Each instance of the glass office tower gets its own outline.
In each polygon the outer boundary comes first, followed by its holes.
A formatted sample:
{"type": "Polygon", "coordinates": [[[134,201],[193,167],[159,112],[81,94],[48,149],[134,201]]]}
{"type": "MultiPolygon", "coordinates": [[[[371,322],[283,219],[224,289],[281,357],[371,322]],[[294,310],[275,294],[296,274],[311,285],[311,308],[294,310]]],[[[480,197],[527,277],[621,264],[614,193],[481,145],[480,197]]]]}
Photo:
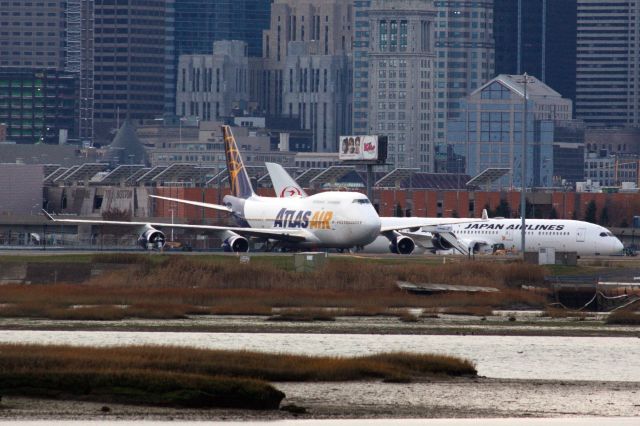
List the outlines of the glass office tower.
{"type": "Polygon", "coordinates": [[[247,43],[249,56],[262,57],[262,30],[269,28],[270,10],[270,0],[175,0],[175,44],[177,57],[182,54],[211,54],[214,41],[227,40],[239,40],[247,43]]]}

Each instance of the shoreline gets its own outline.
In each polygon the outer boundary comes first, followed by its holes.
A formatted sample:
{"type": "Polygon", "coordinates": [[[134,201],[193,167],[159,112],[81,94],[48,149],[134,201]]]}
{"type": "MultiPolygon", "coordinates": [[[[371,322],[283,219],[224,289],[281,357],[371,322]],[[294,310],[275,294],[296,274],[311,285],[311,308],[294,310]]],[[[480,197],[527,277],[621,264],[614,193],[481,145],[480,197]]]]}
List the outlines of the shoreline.
{"type": "MultiPolygon", "coordinates": [[[[2,396],[0,403],[0,421],[30,420],[161,421],[254,421],[300,419],[358,419],[441,418],[615,417],[640,416],[640,382],[487,378],[482,376],[475,378],[461,378],[422,380],[409,383],[384,383],[380,381],[333,382],[271,382],[273,386],[287,394],[281,405],[293,404],[308,411],[303,415],[279,410],[269,411],[214,409],[183,409],[68,400],[53,400],[2,396]]],[[[183,320],[67,321],[55,321],[39,319],[0,319],[0,331],[17,330],[114,331],[246,333],[399,334],[409,335],[426,334],[502,335],[513,336],[640,337],[640,327],[608,326],[597,320],[573,320],[526,316],[521,313],[514,323],[503,316],[492,316],[483,321],[477,317],[444,315],[437,319],[423,318],[417,323],[404,323],[393,317],[341,317],[329,322],[275,322],[254,316],[198,316],[183,320]]]]}
{"type": "Polygon", "coordinates": [[[533,336],[566,337],[640,337],[640,326],[607,325],[598,320],[573,320],[565,318],[555,319],[529,315],[523,315],[510,322],[506,316],[492,316],[482,320],[476,316],[444,315],[437,319],[423,318],[417,322],[403,323],[396,317],[374,316],[360,316],[336,317],[334,321],[269,321],[267,316],[239,315],[193,316],[186,319],[170,320],[149,320],[135,319],[114,321],[58,320],[23,318],[0,318],[0,331],[17,331],[21,330],[44,331],[110,331],[145,332],[194,332],[217,333],[265,333],[362,334],[434,335],[533,336]]]}

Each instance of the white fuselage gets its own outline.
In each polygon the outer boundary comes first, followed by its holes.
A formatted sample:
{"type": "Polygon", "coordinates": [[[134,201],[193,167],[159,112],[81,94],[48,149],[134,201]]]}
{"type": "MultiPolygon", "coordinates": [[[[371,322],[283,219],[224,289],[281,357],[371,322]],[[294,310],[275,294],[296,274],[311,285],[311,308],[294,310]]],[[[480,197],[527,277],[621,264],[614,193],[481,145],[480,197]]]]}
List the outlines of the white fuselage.
{"type": "MultiPolygon", "coordinates": [[[[525,239],[526,251],[537,251],[542,248],[551,248],[558,252],[576,252],[580,256],[595,255],[607,255],[620,254],[623,248],[622,242],[604,227],[586,222],[573,220],[547,219],[526,219],[526,225],[527,229],[525,239]]],[[[521,220],[496,218],[471,222],[467,219],[431,218],[434,225],[446,222],[457,239],[474,252],[481,251],[491,252],[495,245],[502,244],[506,250],[519,252],[521,248],[521,220]]],[[[365,251],[375,251],[388,250],[388,240],[379,237],[374,243],[365,247],[365,251]]],[[[384,225],[400,223],[406,218],[384,218],[384,225]]],[[[422,245],[416,239],[416,249],[422,245]]],[[[425,235],[431,234],[425,231],[425,235]]],[[[421,246],[427,249],[431,247],[421,246]]]]}
{"type": "Polygon", "coordinates": [[[303,198],[279,198],[254,196],[244,200],[229,196],[225,197],[225,204],[231,206],[237,219],[252,228],[264,229],[289,230],[306,234],[308,241],[288,245],[307,247],[347,248],[369,244],[379,235],[381,226],[380,220],[375,210],[364,194],[352,192],[324,192],[303,198]]]}
{"type": "MultiPolygon", "coordinates": [[[[619,239],[604,227],[586,222],[573,220],[535,219],[527,219],[526,223],[525,246],[526,251],[537,251],[542,248],[551,248],[561,252],[575,252],[579,255],[608,255],[621,253],[623,246],[619,239]]],[[[451,224],[452,231],[458,239],[473,249],[483,245],[491,247],[497,244],[503,244],[506,250],[521,251],[521,219],[489,219],[481,222],[451,224]]],[[[450,222],[464,222],[465,219],[454,219],[450,222]]]]}

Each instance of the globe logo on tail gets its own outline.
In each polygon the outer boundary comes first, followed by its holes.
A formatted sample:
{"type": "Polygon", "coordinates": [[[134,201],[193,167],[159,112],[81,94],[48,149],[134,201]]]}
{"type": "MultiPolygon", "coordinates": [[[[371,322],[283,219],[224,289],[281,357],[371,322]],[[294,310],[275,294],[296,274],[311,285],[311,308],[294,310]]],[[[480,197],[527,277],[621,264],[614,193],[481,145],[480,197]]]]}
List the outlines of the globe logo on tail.
{"type": "Polygon", "coordinates": [[[302,196],[302,194],[299,188],[291,186],[287,186],[281,191],[280,196],[282,198],[298,196],[302,196]]]}

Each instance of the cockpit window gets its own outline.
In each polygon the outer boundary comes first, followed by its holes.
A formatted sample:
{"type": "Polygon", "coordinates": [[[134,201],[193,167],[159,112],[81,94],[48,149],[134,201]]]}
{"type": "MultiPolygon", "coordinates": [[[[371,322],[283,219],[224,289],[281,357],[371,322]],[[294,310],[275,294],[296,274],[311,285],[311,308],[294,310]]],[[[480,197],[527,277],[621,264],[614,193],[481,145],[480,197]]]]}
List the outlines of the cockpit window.
{"type": "Polygon", "coordinates": [[[366,199],[357,199],[353,200],[353,203],[362,204],[370,204],[370,202],[369,200],[365,198],[366,199]]]}
{"type": "Polygon", "coordinates": [[[600,237],[614,237],[613,233],[609,232],[602,232],[598,235],[600,235],[600,237]]]}

